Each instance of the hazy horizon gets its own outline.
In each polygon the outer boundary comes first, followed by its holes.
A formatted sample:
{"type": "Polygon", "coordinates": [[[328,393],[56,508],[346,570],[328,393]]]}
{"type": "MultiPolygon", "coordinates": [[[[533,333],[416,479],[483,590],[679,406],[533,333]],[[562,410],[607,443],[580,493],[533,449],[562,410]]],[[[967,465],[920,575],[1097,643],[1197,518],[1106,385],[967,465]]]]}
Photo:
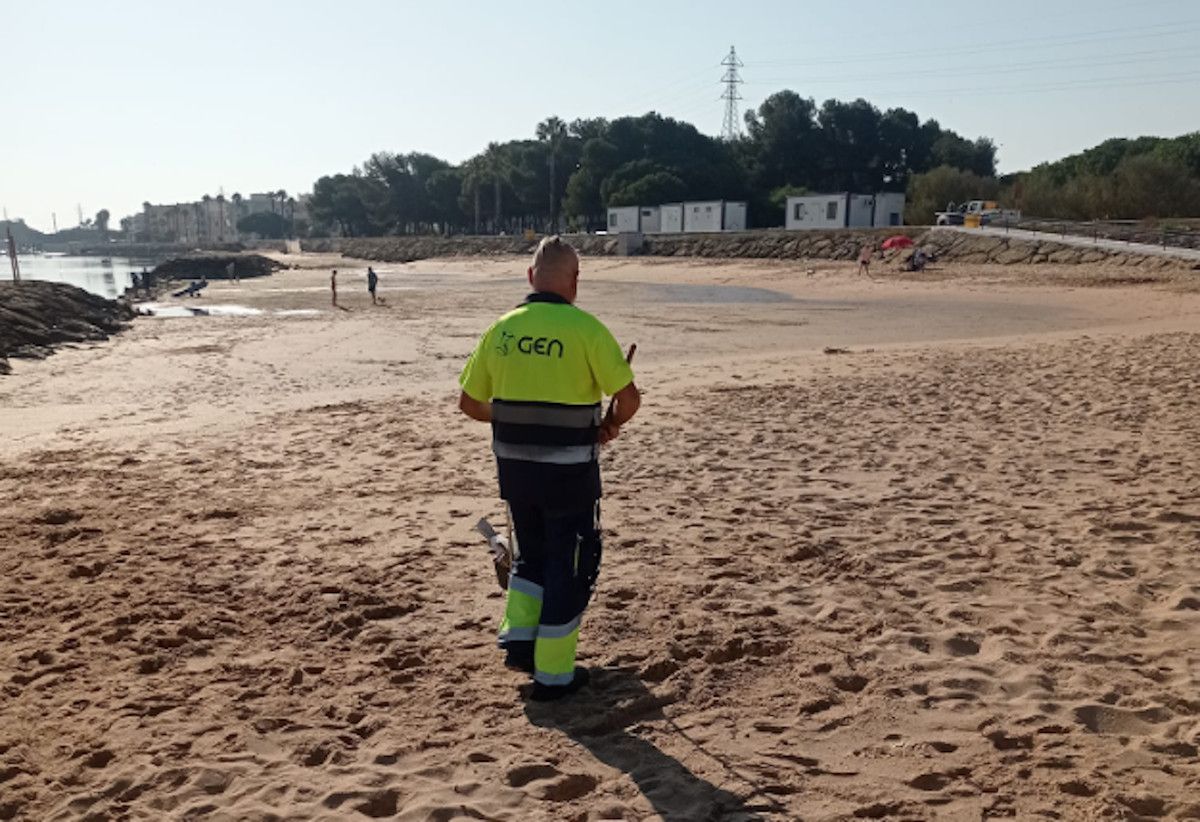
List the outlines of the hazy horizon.
{"type": "Polygon", "coordinates": [[[810,9],[768,1],[731,10],[716,3],[611,4],[602,12],[567,9],[548,17],[506,13],[486,3],[427,5],[349,0],[331,14],[310,0],[289,4],[286,11],[219,0],[183,9],[138,0],[120,5],[3,3],[1,69],[6,80],[0,201],[11,217],[48,232],[54,211],[60,228],[76,225],[76,204],[87,218],[107,207],[114,223],[149,202],[187,202],[217,192],[308,191],[320,175],[347,171],[376,151],[422,151],[459,163],[495,141],[530,137],[544,117],[617,117],[654,111],[693,123],[704,133],[719,134],[722,118],[719,62],[732,43],[745,63],[742,112],[784,87],[818,100],[864,98],[882,109],[902,106],[972,139],[984,135],[997,141],[1000,172],[1023,170],[1116,137],[1172,136],[1200,129],[1196,109],[1184,97],[1200,78],[1200,56],[1191,45],[1200,31],[1200,10],[1185,0],[1158,0],[1133,7],[1124,2],[1009,2],[1001,11],[966,8],[921,0],[902,9],[872,0],[852,9],[810,9]]]}

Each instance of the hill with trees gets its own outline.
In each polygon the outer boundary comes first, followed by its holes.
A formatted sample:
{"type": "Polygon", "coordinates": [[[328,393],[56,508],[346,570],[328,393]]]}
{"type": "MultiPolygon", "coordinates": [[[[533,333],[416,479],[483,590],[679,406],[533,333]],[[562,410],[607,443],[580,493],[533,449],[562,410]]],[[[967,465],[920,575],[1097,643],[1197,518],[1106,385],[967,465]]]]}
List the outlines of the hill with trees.
{"type": "Polygon", "coordinates": [[[995,174],[995,146],[986,138],[970,140],[902,108],[881,111],[863,99],[847,102],[829,100],[818,107],[814,100],[783,90],[746,115],[748,135],[731,143],[704,134],[690,124],[652,112],[640,116],[563,120],[553,116],[536,125],[532,139],[489,143],[483,151],[457,166],[427,154],[379,152],[349,172],[325,176],[316,181],[310,205],[317,229],[334,229],[347,236],[441,232],[515,233],[527,228],[603,228],[607,207],[702,199],[749,200],[752,223],[763,228],[783,223],[782,195],[795,191],[903,190],[914,176],[944,165],[987,177],[995,174]]]}
{"type": "Polygon", "coordinates": [[[40,247],[50,236],[30,227],[21,219],[14,220],[0,220],[0,240],[6,239],[7,235],[10,231],[18,248],[40,247]]]}
{"type": "Polygon", "coordinates": [[[1134,139],[1111,139],[1081,153],[1041,165],[1008,181],[1006,196],[1023,211],[1040,216],[1068,219],[1138,219],[1200,216],[1200,131],[1173,138],[1141,137],[1134,139]]]}
{"type": "Polygon", "coordinates": [[[543,120],[529,139],[493,143],[458,166],[424,153],[376,153],[351,171],[322,177],[314,185],[311,206],[315,233],[334,231],[346,236],[441,233],[510,234],[529,228],[547,230],[604,228],[607,207],[705,199],[747,200],[752,227],[780,226],[786,197],[796,193],[905,191],[908,196],[907,223],[928,224],[949,202],[999,198],[1006,205],[1040,217],[1074,219],[1200,216],[1200,133],[1172,139],[1109,140],[1090,150],[999,180],[996,175],[996,147],[988,137],[968,138],[904,108],[881,110],[865,100],[817,102],[787,89],[770,96],[745,115],[746,135],[730,142],[703,134],[691,124],[655,113],[611,119],[543,120]]]}

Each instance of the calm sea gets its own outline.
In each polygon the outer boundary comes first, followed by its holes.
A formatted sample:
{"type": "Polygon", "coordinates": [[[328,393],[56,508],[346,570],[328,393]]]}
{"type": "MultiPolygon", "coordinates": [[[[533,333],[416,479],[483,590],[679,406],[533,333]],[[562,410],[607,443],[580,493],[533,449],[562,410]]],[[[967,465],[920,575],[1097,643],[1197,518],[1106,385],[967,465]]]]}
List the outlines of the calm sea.
{"type": "MultiPolygon", "coordinates": [[[[95,257],[61,256],[55,255],[20,255],[19,260],[22,279],[66,282],[107,298],[114,298],[122,294],[131,283],[130,273],[153,268],[153,261],[122,258],[103,259],[95,257]]],[[[12,274],[9,259],[0,257],[0,279],[8,280],[12,274]]]]}

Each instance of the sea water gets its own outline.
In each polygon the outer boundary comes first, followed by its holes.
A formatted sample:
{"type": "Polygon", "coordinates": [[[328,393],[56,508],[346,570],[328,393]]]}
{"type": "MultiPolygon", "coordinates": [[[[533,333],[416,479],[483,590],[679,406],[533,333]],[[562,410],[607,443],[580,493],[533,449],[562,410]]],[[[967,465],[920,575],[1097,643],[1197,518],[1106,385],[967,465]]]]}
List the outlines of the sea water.
{"type": "MultiPolygon", "coordinates": [[[[69,283],[90,292],[110,299],[122,295],[131,284],[131,273],[153,268],[154,262],[124,258],[105,259],[93,257],[41,254],[37,255],[19,255],[20,274],[23,280],[40,280],[69,283]]],[[[9,261],[5,259],[0,262],[0,279],[8,279],[12,270],[9,261]]]]}

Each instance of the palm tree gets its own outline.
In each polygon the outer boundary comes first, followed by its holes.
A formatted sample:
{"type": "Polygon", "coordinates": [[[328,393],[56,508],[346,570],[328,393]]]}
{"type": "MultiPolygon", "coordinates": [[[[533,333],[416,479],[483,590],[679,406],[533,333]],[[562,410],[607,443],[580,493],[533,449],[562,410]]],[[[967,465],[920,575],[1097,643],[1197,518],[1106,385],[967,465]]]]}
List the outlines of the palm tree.
{"type": "Polygon", "coordinates": [[[481,209],[481,191],[482,185],[487,176],[483,155],[478,155],[468,160],[464,165],[463,188],[472,192],[474,209],[474,235],[480,235],[481,209]]]}
{"type": "Polygon", "coordinates": [[[218,240],[223,243],[225,238],[224,232],[226,226],[225,211],[225,204],[226,200],[223,193],[219,193],[216,198],[218,205],[218,240]]]}
{"type": "Polygon", "coordinates": [[[233,228],[233,236],[235,240],[240,236],[237,224],[241,218],[243,197],[239,192],[235,192],[231,198],[233,206],[233,216],[231,221],[233,228]]]}
{"type": "Polygon", "coordinates": [[[502,185],[508,175],[510,168],[507,156],[503,153],[503,148],[499,143],[491,142],[483,156],[484,165],[488,177],[494,185],[493,233],[499,233],[501,221],[502,193],[502,185]]]}
{"type": "Polygon", "coordinates": [[[197,235],[198,239],[211,240],[209,229],[210,225],[208,204],[212,201],[211,195],[205,194],[202,197],[202,205],[195,209],[197,216],[197,235]]]}
{"type": "Polygon", "coordinates": [[[566,123],[556,116],[551,116],[537,126],[536,135],[538,140],[547,144],[548,152],[549,178],[549,201],[550,223],[549,233],[556,233],[558,226],[558,214],[559,200],[557,196],[556,175],[556,166],[558,156],[569,135],[566,123]]]}

